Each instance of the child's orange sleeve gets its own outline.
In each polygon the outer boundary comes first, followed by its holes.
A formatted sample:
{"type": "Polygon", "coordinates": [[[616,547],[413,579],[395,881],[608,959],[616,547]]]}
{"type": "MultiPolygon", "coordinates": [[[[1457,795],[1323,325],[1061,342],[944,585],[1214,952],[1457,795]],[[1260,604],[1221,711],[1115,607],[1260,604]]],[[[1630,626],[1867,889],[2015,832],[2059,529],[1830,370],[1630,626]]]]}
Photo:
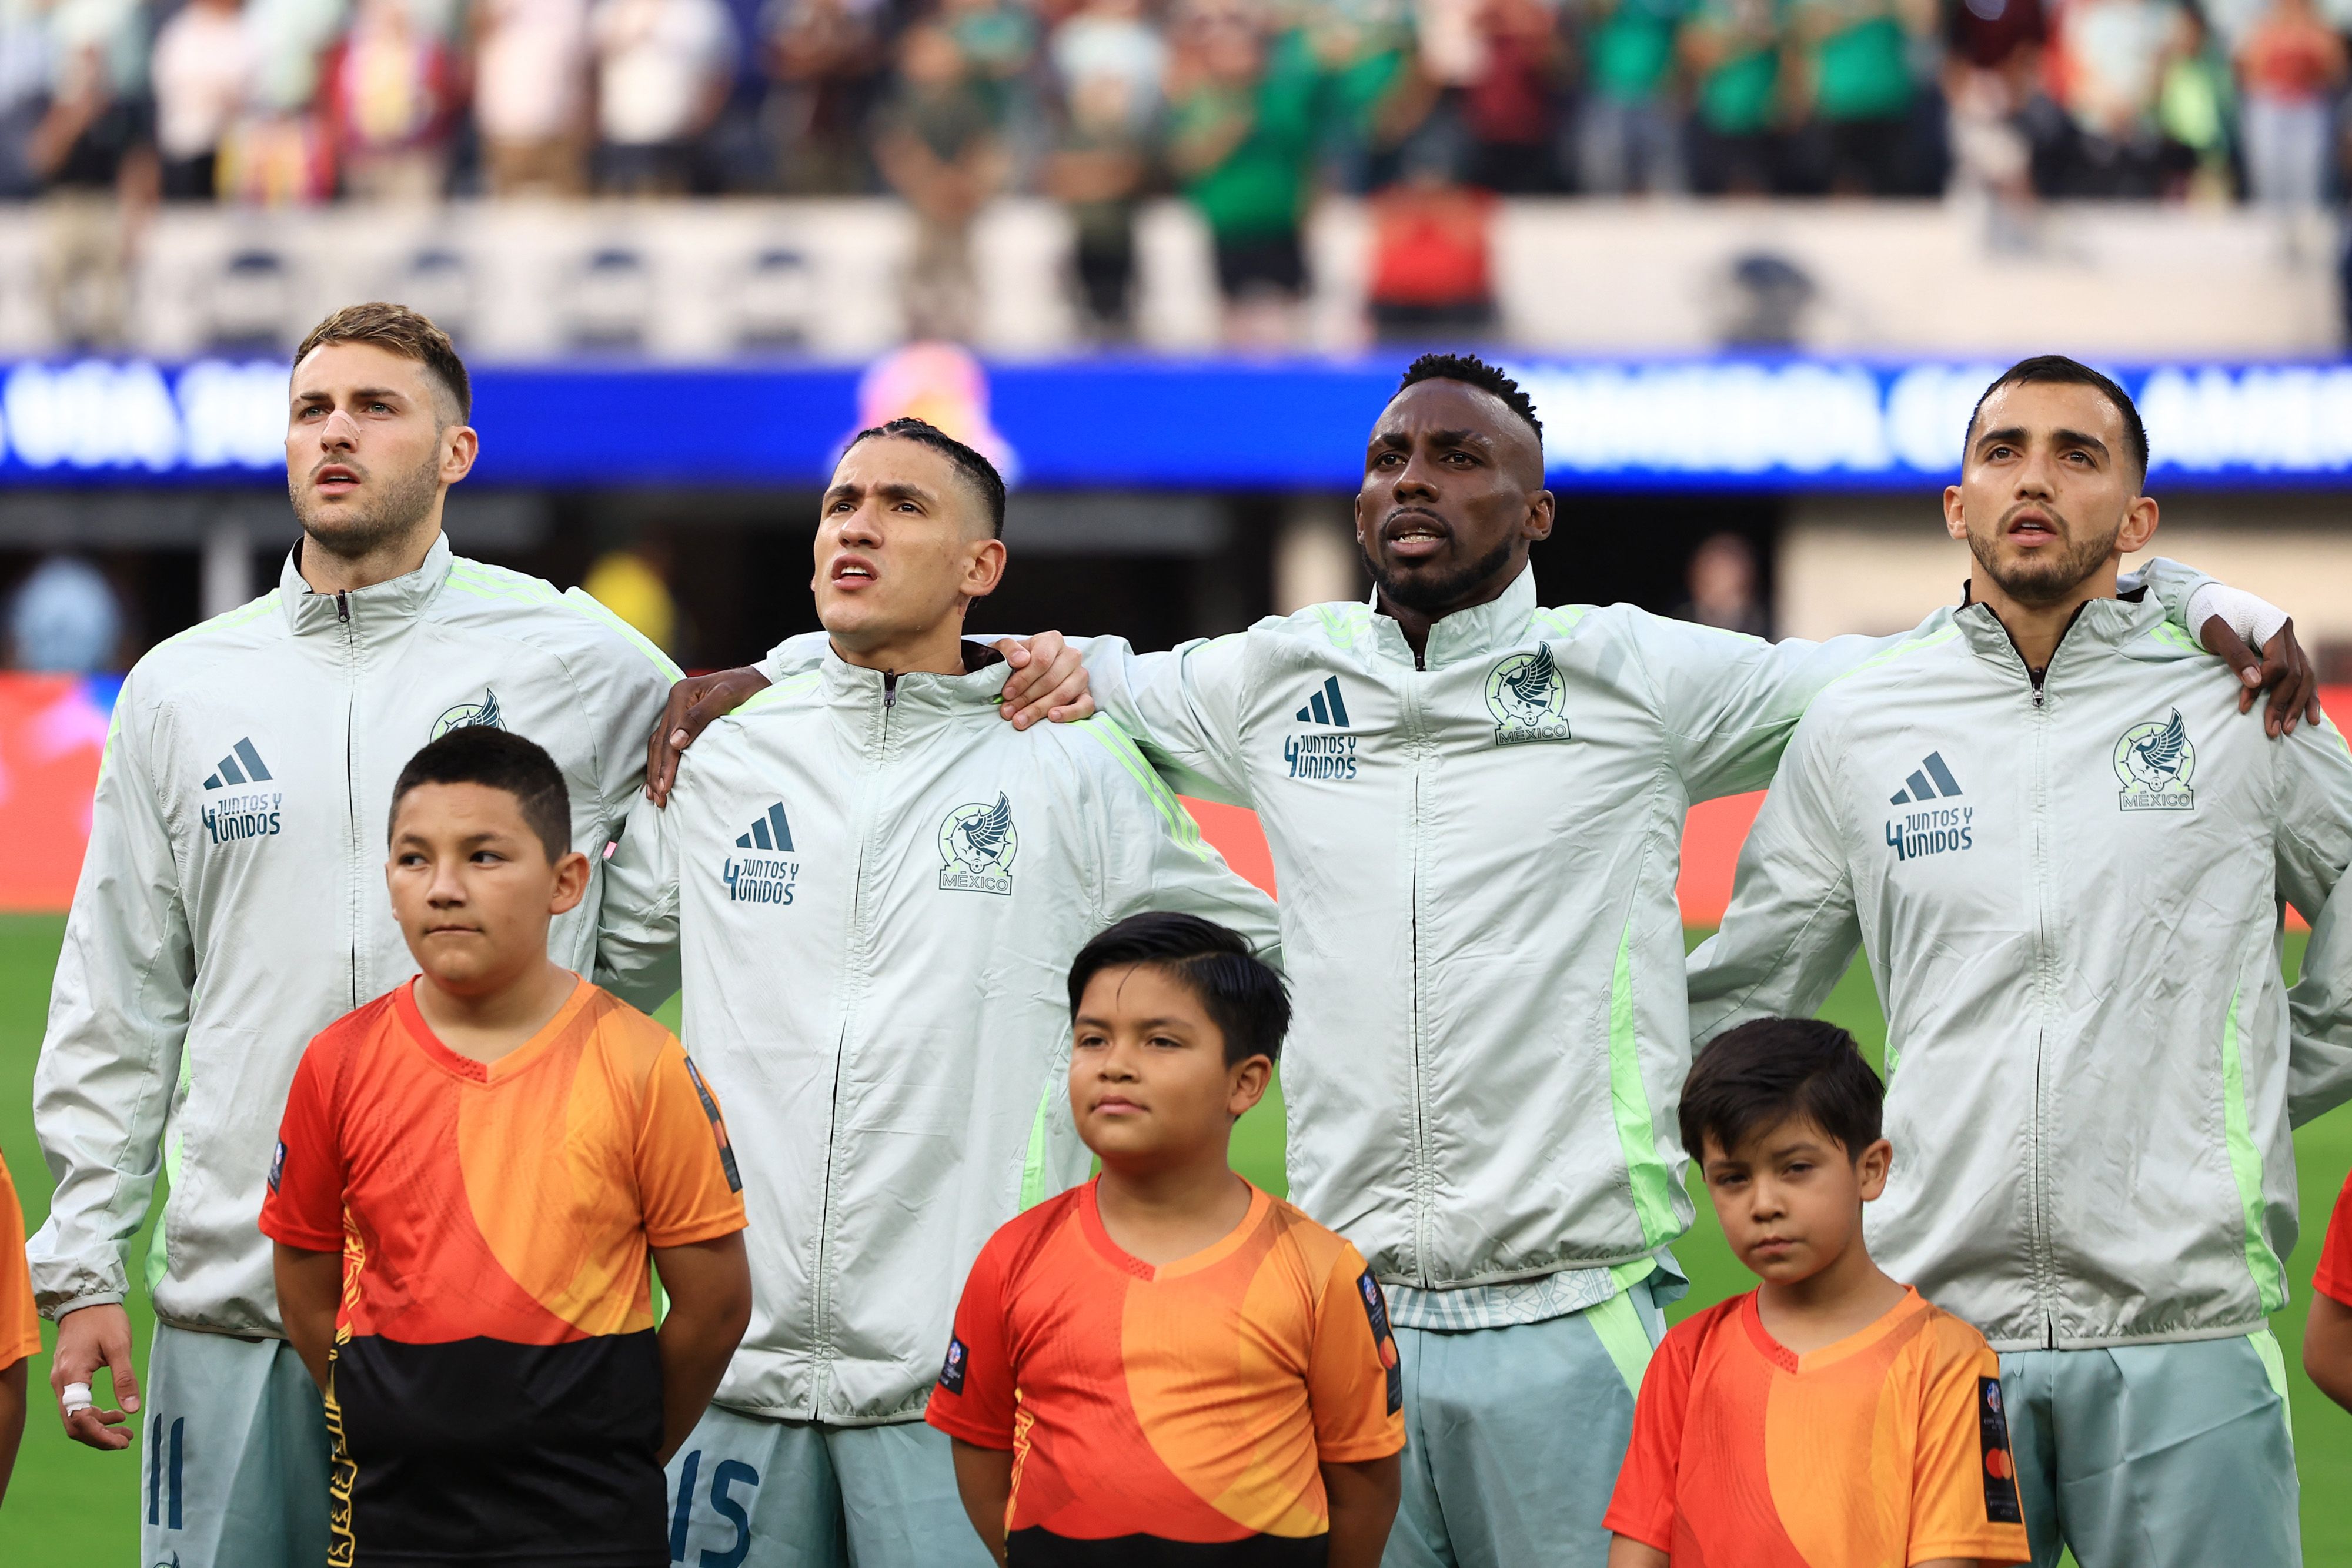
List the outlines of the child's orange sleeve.
{"type": "Polygon", "coordinates": [[[1943,1557],[1972,1558],[1991,1563],[2025,1563],[2030,1557],[1996,1355],[1975,1331],[1957,1319],[1944,1319],[1921,1336],[1931,1363],[1924,1368],[1922,1407],[1913,1479],[1912,1523],[1906,1560],[1916,1562],[1943,1557]]]}
{"type": "Polygon", "coordinates": [[[0,1160],[0,1370],[40,1353],[42,1343],[26,1260],[24,1219],[17,1196],[5,1160],[0,1160]]]}
{"type": "Polygon", "coordinates": [[[1014,1448],[1017,1371],[1012,1361],[1012,1337],[1006,1322],[1008,1290],[1005,1229],[1000,1229],[977,1257],[959,1302],[940,1371],[928,1401],[926,1421],[951,1437],[982,1448],[1008,1451],[1014,1448]]]}
{"type": "Polygon", "coordinates": [[[1405,1444],[1401,1364],[1382,1291],[1357,1249],[1344,1242],[1326,1279],[1307,1366],[1308,1399],[1321,1463],[1356,1463],[1400,1452],[1405,1444]]]}
{"type": "Polygon", "coordinates": [[[638,1179],[642,1216],[647,1244],[655,1248],[678,1247],[710,1240],[747,1228],[740,1172],[717,1096],[677,1040],[666,1040],[647,1080],[637,1147],[638,1179]]]}
{"type": "Polygon", "coordinates": [[[298,1065],[271,1158],[259,1226],[263,1233],[288,1246],[311,1251],[343,1251],[346,1172],[340,1145],[333,1091],[339,1031],[331,1031],[312,1040],[298,1065]]]}
{"type": "Polygon", "coordinates": [[[1670,1332],[1653,1353],[1640,1388],[1630,1444],[1604,1521],[1605,1529],[1661,1551],[1672,1551],[1677,1504],[1679,1457],[1700,1340],[1696,1333],[1670,1332]]]}

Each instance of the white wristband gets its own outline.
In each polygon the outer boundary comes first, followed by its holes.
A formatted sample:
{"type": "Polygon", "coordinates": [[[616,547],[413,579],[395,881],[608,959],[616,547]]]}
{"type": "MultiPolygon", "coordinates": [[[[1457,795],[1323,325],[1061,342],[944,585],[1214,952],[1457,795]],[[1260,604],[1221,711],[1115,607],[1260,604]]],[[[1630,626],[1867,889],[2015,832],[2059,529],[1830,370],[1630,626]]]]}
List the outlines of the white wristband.
{"type": "Polygon", "coordinates": [[[65,1416],[69,1417],[79,1411],[94,1407],[90,1385],[83,1381],[67,1384],[61,1393],[65,1416]]]}
{"type": "Polygon", "coordinates": [[[2191,636],[2200,634],[2207,621],[2218,616],[2252,649],[2259,653],[2289,619],[2287,613],[2253,594],[2216,582],[2209,582],[2191,594],[2187,609],[2191,636]]]}

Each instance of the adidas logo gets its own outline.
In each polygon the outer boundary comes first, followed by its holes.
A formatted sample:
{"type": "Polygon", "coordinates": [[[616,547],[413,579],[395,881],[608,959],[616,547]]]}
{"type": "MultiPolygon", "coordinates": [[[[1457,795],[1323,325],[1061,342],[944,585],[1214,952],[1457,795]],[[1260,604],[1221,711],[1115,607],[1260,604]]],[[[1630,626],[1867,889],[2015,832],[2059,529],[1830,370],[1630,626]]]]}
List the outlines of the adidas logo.
{"type": "Polygon", "coordinates": [[[735,841],[737,847],[774,852],[793,852],[793,846],[784,809],[780,802],[772,804],[764,817],[755,821],[748,831],[735,841]]]}
{"type": "Polygon", "coordinates": [[[239,739],[235,745],[230,755],[220,759],[215,771],[203,781],[203,789],[212,790],[257,781],[270,781],[272,776],[248,737],[239,739]]]}
{"type": "Polygon", "coordinates": [[[1350,723],[1336,676],[1327,678],[1323,685],[1295,716],[1298,721],[1346,728],[1350,723]]]}
{"type": "Polygon", "coordinates": [[[1931,752],[1907,778],[1905,789],[1897,790],[1890,799],[1890,805],[1901,805],[1960,796],[1962,790],[1938,752],[1931,752]]]}

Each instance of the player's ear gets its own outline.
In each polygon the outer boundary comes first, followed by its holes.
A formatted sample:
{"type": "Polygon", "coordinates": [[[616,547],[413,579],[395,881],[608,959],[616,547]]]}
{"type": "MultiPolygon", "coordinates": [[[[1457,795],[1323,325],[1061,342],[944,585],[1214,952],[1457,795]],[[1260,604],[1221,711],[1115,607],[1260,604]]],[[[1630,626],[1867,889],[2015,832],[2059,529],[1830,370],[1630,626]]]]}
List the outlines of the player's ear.
{"type": "Polygon", "coordinates": [[[1270,1084],[1273,1070],[1272,1059],[1259,1052],[1228,1068],[1228,1114],[1236,1119],[1259,1103],[1270,1084]]]}
{"type": "Polygon", "coordinates": [[[974,541],[970,549],[961,591],[967,599],[982,598],[992,592],[1001,582],[1007,562],[1006,547],[1002,539],[993,537],[974,541]]]}
{"type": "Polygon", "coordinates": [[[554,862],[554,883],[550,901],[550,915],[559,915],[568,913],[579,905],[584,896],[591,873],[591,866],[586,855],[575,850],[568,850],[554,862]]]}
{"type": "Polygon", "coordinates": [[[2128,556],[2147,548],[2158,530],[2159,520],[2159,508],[2155,497],[2140,495],[2130,503],[2117,536],[2117,549],[2120,555],[2128,556]]]}
{"type": "Polygon", "coordinates": [[[1861,1197],[1864,1202],[1874,1200],[1883,1194],[1891,1168],[1893,1154],[1891,1141],[1882,1137],[1864,1147],[1854,1158],[1861,1197]]]}

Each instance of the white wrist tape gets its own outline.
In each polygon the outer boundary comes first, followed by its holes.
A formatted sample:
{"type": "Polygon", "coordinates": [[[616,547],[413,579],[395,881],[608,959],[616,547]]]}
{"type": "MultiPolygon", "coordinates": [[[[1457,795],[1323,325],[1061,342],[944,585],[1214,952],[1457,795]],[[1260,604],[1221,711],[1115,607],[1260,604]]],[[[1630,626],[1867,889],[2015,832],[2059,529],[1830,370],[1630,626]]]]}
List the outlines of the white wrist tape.
{"type": "Polygon", "coordinates": [[[2191,635],[2199,634],[2208,620],[2218,616],[2257,653],[2274,636],[2289,618],[2286,612],[2252,594],[2216,582],[2209,582],[2192,594],[2187,607],[2191,635]]]}
{"type": "Polygon", "coordinates": [[[65,1415],[69,1417],[79,1410],[92,1408],[93,1403],[90,1385],[83,1382],[67,1384],[62,1391],[62,1400],[65,1415]]]}

